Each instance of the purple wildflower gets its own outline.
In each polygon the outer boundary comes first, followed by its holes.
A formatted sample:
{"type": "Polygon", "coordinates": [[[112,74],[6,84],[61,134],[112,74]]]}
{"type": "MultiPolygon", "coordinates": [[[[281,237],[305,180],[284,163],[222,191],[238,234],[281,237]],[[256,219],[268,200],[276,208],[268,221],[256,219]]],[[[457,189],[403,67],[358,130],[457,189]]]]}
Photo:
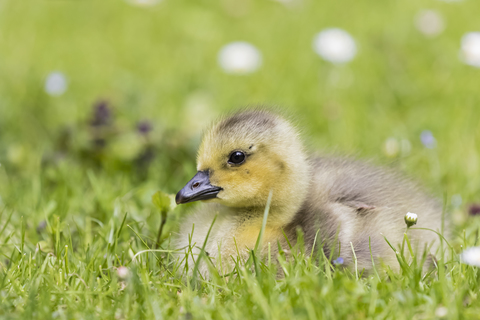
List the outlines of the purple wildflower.
{"type": "Polygon", "coordinates": [[[104,126],[109,124],[111,120],[111,111],[108,105],[108,102],[104,100],[99,100],[101,101],[96,102],[93,108],[94,108],[93,113],[94,111],[92,122],[91,120],[91,125],[94,126],[104,126]]]}
{"type": "Polygon", "coordinates": [[[96,138],[94,139],[93,140],[93,144],[96,148],[101,149],[105,147],[107,143],[105,139],[103,138],[96,138]]]}
{"type": "Polygon", "coordinates": [[[469,215],[474,216],[480,216],[480,204],[471,204],[469,208],[469,212],[468,210],[469,215]]]}
{"type": "Polygon", "coordinates": [[[420,139],[422,143],[426,148],[431,149],[435,148],[436,146],[436,140],[431,131],[427,130],[423,130],[420,136],[420,139]]]}
{"type": "Polygon", "coordinates": [[[338,259],[333,260],[333,264],[336,265],[342,265],[344,263],[344,259],[341,257],[336,258],[338,259]]]}
{"type": "Polygon", "coordinates": [[[42,221],[38,224],[38,225],[36,229],[37,233],[40,233],[46,228],[47,224],[45,220],[44,220],[42,221]]]}
{"type": "Polygon", "coordinates": [[[143,135],[147,135],[152,129],[152,126],[150,122],[145,120],[140,122],[137,125],[137,129],[139,133],[143,135]]]}

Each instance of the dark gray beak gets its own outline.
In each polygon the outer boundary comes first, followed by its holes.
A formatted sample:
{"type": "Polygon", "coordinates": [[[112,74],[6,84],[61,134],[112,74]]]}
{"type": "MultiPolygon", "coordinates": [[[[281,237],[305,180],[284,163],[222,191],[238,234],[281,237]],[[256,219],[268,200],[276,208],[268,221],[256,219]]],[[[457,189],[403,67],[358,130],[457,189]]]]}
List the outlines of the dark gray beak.
{"type": "Polygon", "coordinates": [[[178,192],[175,199],[177,204],[181,204],[201,200],[205,200],[209,199],[216,198],[218,193],[222,190],[222,188],[210,185],[209,175],[209,171],[198,171],[196,175],[187,183],[185,187],[178,192]]]}

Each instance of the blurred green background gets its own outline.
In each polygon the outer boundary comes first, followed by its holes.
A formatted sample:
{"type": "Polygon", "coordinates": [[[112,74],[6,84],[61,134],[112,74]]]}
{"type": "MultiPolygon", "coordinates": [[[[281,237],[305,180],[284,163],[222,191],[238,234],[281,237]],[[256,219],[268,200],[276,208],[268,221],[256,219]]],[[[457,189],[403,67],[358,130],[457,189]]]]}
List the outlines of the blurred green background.
{"type": "Polygon", "coordinates": [[[310,149],[373,158],[380,164],[397,167],[428,186],[438,196],[450,203],[453,195],[459,224],[468,217],[464,205],[479,200],[480,182],[479,69],[461,61],[461,39],[466,33],[480,30],[480,1],[320,1],[302,0],[282,1],[223,0],[218,2],[176,0],[127,2],[119,1],[12,1],[0,0],[0,206],[15,211],[9,227],[13,230],[23,215],[27,222],[27,238],[33,245],[46,237],[36,228],[54,215],[69,223],[75,221],[81,230],[87,216],[104,223],[126,212],[137,221],[143,234],[154,235],[159,217],[152,209],[150,197],[158,188],[174,194],[195,173],[195,155],[202,129],[219,115],[243,106],[266,105],[278,106],[292,116],[302,129],[310,149]],[[320,58],[311,46],[317,32],[333,27],[343,29],[354,38],[358,53],[351,62],[335,64],[320,58]],[[234,41],[246,41],[256,47],[262,56],[262,64],[257,71],[244,75],[227,73],[218,65],[218,54],[222,47],[234,41]],[[419,26],[419,14],[431,9],[443,25],[435,35],[424,34],[419,26]],[[60,72],[66,80],[66,90],[62,94],[50,95],[45,90],[46,79],[53,72],[60,72]],[[433,135],[437,145],[427,149],[419,137],[426,129],[433,135]]]}
{"type": "MultiPolygon", "coordinates": [[[[150,199],[158,189],[174,195],[195,173],[195,156],[203,128],[220,115],[245,106],[275,106],[291,116],[302,131],[311,152],[337,153],[372,160],[377,164],[397,168],[423,184],[446,203],[448,215],[456,225],[455,247],[478,245],[478,219],[471,204],[480,202],[480,32],[480,1],[399,0],[322,0],[227,0],[213,1],[161,0],[62,0],[0,0],[0,317],[25,318],[117,319],[183,317],[213,318],[279,316],[310,319],[315,314],[328,318],[362,319],[368,316],[411,320],[416,312],[427,318],[449,313],[452,319],[478,315],[478,270],[459,263],[455,254],[446,277],[440,264],[438,276],[420,280],[412,273],[377,282],[375,278],[357,280],[347,273],[335,272],[333,281],[329,266],[315,267],[315,262],[291,264],[291,276],[278,281],[273,274],[261,281],[246,273],[226,283],[225,279],[204,284],[197,292],[184,284],[168,254],[139,254],[153,245],[161,218],[150,199]],[[317,33],[332,28],[342,28],[356,44],[356,54],[350,62],[334,63],[316,53],[313,43],[317,33]],[[246,41],[261,58],[261,65],[246,72],[231,72],[219,62],[219,54],[228,43],[246,41]]],[[[170,235],[177,230],[178,221],[196,204],[180,206],[169,214],[161,248],[169,248],[170,235]]]]}

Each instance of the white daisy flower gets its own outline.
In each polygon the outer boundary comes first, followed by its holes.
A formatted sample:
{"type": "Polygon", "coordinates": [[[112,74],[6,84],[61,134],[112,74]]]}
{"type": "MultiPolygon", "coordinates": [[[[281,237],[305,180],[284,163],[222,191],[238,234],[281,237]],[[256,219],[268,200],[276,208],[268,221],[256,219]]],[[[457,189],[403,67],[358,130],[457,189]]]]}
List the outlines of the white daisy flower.
{"type": "Polygon", "coordinates": [[[205,91],[196,91],[187,95],[185,101],[184,107],[185,119],[187,119],[184,123],[184,127],[188,134],[193,134],[198,135],[207,124],[211,122],[214,118],[216,114],[214,106],[214,100],[211,95],[211,94],[205,91]]]}
{"type": "Polygon", "coordinates": [[[451,198],[451,203],[454,208],[459,208],[462,204],[462,196],[459,194],[453,194],[451,198]]]}
{"type": "Polygon", "coordinates": [[[409,155],[411,151],[411,144],[409,140],[407,139],[402,139],[400,142],[402,155],[405,156],[409,155]]]}
{"type": "Polygon", "coordinates": [[[461,40],[461,45],[460,56],[463,61],[467,64],[476,67],[480,68],[480,32],[469,32],[464,35],[461,40]]]}
{"type": "Polygon", "coordinates": [[[162,1],[160,0],[127,0],[127,2],[133,5],[144,7],[150,7],[155,5],[162,1]]]}
{"type": "Polygon", "coordinates": [[[418,218],[417,214],[409,212],[405,215],[404,219],[407,226],[408,227],[410,227],[416,224],[418,219],[418,218]]]}
{"type": "Polygon", "coordinates": [[[389,137],[385,142],[384,147],[385,154],[389,157],[395,157],[399,153],[400,147],[399,143],[397,139],[393,137],[389,137]]]}
{"type": "Polygon", "coordinates": [[[473,266],[480,267],[480,247],[470,247],[463,251],[460,255],[460,259],[462,263],[473,266]]]}
{"type": "Polygon", "coordinates": [[[411,144],[409,140],[407,139],[400,139],[400,140],[394,137],[390,137],[385,141],[384,146],[384,150],[385,154],[389,157],[395,157],[401,152],[401,156],[406,156],[410,154],[411,150],[411,144]]]}
{"type": "Polygon", "coordinates": [[[415,25],[418,30],[423,34],[428,37],[433,37],[439,35],[445,28],[445,24],[443,19],[441,15],[437,11],[433,10],[423,10],[418,13],[415,19],[415,25]]]}
{"type": "Polygon", "coordinates": [[[329,28],[318,33],[313,40],[313,48],[316,53],[325,60],[337,64],[345,63],[351,61],[355,56],[357,52],[357,47],[354,39],[349,33],[341,29],[335,28],[329,28]]]}
{"type": "Polygon", "coordinates": [[[65,75],[61,72],[55,71],[56,72],[51,72],[47,77],[45,83],[44,90],[45,88],[46,93],[52,96],[59,96],[63,94],[66,90],[68,85],[65,75]]]}
{"type": "Polygon", "coordinates": [[[247,42],[233,42],[222,47],[218,55],[218,63],[225,72],[233,74],[246,74],[251,73],[259,69],[262,63],[262,57],[260,51],[253,45],[247,42]]]}
{"type": "Polygon", "coordinates": [[[286,6],[289,7],[300,4],[303,0],[274,0],[274,1],[281,3],[286,6]]]}

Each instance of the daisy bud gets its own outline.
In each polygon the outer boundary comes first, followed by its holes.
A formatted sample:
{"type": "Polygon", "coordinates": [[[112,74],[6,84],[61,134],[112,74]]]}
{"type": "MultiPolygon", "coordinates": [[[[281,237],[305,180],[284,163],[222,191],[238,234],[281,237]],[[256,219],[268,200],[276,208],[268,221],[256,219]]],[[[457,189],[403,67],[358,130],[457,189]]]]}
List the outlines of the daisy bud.
{"type": "Polygon", "coordinates": [[[117,270],[117,274],[120,279],[125,279],[129,276],[129,272],[128,268],[124,266],[120,266],[117,270]]]}
{"type": "Polygon", "coordinates": [[[405,217],[404,219],[407,226],[408,227],[410,227],[416,224],[418,219],[418,218],[417,214],[409,212],[405,215],[405,217]]]}

